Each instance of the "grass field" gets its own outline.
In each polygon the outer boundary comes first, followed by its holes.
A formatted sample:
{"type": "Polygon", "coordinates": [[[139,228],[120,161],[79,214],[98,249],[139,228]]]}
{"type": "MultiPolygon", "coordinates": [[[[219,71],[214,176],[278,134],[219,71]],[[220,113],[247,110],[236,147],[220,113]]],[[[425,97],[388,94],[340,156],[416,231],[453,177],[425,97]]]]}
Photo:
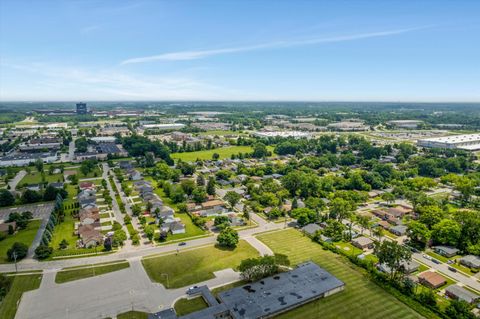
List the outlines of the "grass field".
{"type": "Polygon", "coordinates": [[[361,269],[351,264],[342,257],[324,249],[318,244],[313,242],[296,230],[286,230],[262,235],[256,237],[269,246],[274,252],[287,255],[293,265],[310,260],[313,261],[345,282],[346,286],[343,292],[310,303],[290,311],[276,318],[319,318],[326,319],[331,318],[382,319],[387,318],[391,319],[422,318],[420,315],[369,280],[363,273],[361,269]]]}
{"type": "Polygon", "coordinates": [[[18,275],[13,278],[13,282],[11,287],[8,293],[5,298],[0,305],[0,318],[5,319],[14,319],[17,309],[17,305],[23,293],[30,290],[34,290],[39,288],[42,276],[41,274],[35,274],[33,275],[18,275]]]}
{"type": "Polygon", "coordinates": [[[208,305],[203,298],[204,297],[199,296],[191,299],[182,298],[177,301],[174,306],[175,311],[179,317],[180,316],[181,316],[189,314],[203,309],[208,307],[208,305]]]}
{"type": "Polygon", "coordinates": [[[69,213],[65,213],[65,217],[63,222],[56,225],[54,229],[52,238],[50,244],[50,246],[58,251],[60,242],[64,239],[68,242],[68,249],[74,249],[76,246],[76,242],[78,238],[74,233],[74,223],[79,220],[73,218],[69,213]]]}
{"type": "Polygon", "coordinates": [[[112,272],[127,268],[131,265],[126,261],[121,262],[117,262],[108,264],[101,264],[93,265],[85,267],[79,267],[62,270],[57,273],[55,279],[55,283],[63,283],[67,282],[96,276],[111,272],[112,272]]]}
{"type": "Polygon", "coordinates": [[[171,154],[172,159],[180,159],[183,161],[196,161],[197,159],[204,160],[211,160],[214,153],[218,153],[221,159],[230,158],[232,154],[245,153],[250,153],[254,150],[249,146],[230,146],[232,147],[227,147],[201,151],[192,152],[176,153],[171,154]]]}
{"type": "Polygon", "coordinates": [[[147,319],[148,317],[148,313],[135,311],[130,311],[125,313],[117,315],[117,319],[147,319]]]}
{"type": "Polygon", "coordinates": [[[25,244],[30,247],[34,239],[41,224],[41,220],[31,220],[27,226],[24,230],[20,230],[16,233],[12,235],[7,235],[7,238],[0,242],[0,263],[8,263],[7,256],[7,252],[10,247],[16,242],[20,242],[25,244]]]}
{"type": "Polygon", "coordinates": [[[181,252],[177,255],[173,254],[163,256],[149,257],[142,259],[143,266],[152,281],[161,283],[168,288],[178,288],[197,283],[214,278],[213,272],[228,268],[234,268],[238,267],[241,261],[247,258],[258,257],[258,252],[245,241],[240,241],[235,250],[221,249],[214,246],[209,246],[192,250],[181,252]],[[167,287],[167,273],[168,275],[169,287],[167,287]]]}
{"type": "MultiPolygon", "coordinates": [[[[42,177],[41,173],[36,171],[32,171],[32,172],[28,174],[19,182],[19,186],[21,186],[24,184],[38,184],[42,182],[42,177]]],[[[50,183],[53,182],[63,182],[63,174],[53,174],[51,175],[47,173],[49,172],[45,172],[45,181],[50,183]]]]}

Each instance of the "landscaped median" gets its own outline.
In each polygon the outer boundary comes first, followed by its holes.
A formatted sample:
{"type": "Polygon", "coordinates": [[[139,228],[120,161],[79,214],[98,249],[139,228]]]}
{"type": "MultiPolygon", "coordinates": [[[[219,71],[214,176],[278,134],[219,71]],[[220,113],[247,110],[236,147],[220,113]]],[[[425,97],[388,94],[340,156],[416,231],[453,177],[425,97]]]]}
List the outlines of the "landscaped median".
{"type": "Polygon", "coordinates": [[[55,279],[55,283],[63,283],[67,282],[96,276],[124,269],[130,266],[127,260],[120,260],[108,263],[94,264],[85,266],[81,266],[65,268],[57,272],[55,279]]]}
{"type": "Polygon", "coordinates": [[[19,302],[23,293],[27,291],[38,289],[42,278],[42,274],[31,274],[23,275],[21,274],[13,275],[9,277],[12,281],[8,292],[5,297],[0,304],[0,319],[13,319],[15,316],[19,302]]]}
{"type": "Polygon", "coordinates": [[[245,241],[241,240],[235,249],[220,248],[216,246],[207,246],[190,250],[181,251],[177,254],[174,253],[165,255],[155,256],[148,256],[142,259],[142,263],[147,273],[152,281],[161,283],[168,288],[178,288],[194,284],[214,278],[213,272],[229,268],[237,268],[243,259],[258,257],[259,253],[245,241]]]}

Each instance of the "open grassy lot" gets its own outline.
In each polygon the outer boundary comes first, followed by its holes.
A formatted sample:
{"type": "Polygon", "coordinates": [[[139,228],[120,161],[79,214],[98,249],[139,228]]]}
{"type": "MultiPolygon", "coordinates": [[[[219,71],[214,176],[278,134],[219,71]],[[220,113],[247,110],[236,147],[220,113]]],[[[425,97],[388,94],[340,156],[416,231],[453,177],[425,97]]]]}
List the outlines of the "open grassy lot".
{"type": "Polygon", "coordinates": [[[11,287],[8,293],[0,305],[0,318],[5,319],[14,319],[17,309],[17,305],[23,293],[27,291],[34,290],[39,288],[42,276],[41,274],[34,274],[32,275],[18,275],[13,277],[13,282],[11,287]]]}
{"type": "Polygon", "coordinates": [[[234,268],[238,267],[241,261],[247,258],[258,257],[258,252],[245,241],[241,241],[235,250],[224,249],[211,246],[180,252],[181,253],[154,257],[145,257],[142,262],[145,269],[152,281],[159,282],[167,287],[167,273],[169,281],[169,288],[178,288],[214,278],[213,272],[228,268],[234,268]]]}
{"type": "Polygon", "coordinates": [[[4,240],[0,242],[0,263],[8,263],[7,256],[7,252],[10,247],[16,242],[20,242],[25,244],[30,247],[34,239],[41,224],[41,220],[31,220],[25,229],[17,231],[14,235],[8,235],[4,240]]]}
{"type": "Polygon", "coordinates": [[[68,211],[65,215],[64,221],[56,225],[54,229],[52,239],[49,245],[58,251],[60,242],[64,239],[68,242],[68,249],[72,249],[76,247],[76,242],[78,238],[74,233],[74,223],[79,220],[73,218],[68,211]]]}
{"type": "Polygon", "coordinates": [[[232,154],[245,153],[250,153],[254,150],[249,146],[230,146],[232,147],[227,147],[201,151],[192,152],[176,153],[171,154],[172,159],[180,159],[183,161],[196,161],[197,159],[204,160],[211,160],[214,153],[219,154],[220,159],[230,158],[232,154]]]}
{"type": "Polygon", "coordinates": [[[309,303],[277,317],[278,318],[354,318],[358,319],[365,318],[371,319],[380,318],[399,318],[423,318],[421,316],[368,279],[364,274],[361,269],[351,264],[342,257],[324,249],[318,244],[313,242],[299,232],[293,229],[261,235],[256,237],[269,246],[274,252],[287,255],[293,265],[310,260],[313,261],[345,282],[346,286],[343,292],[309,303]]]}
{"type": "Polygon", "coordinates": [[[115,262],[107,264],[96,264],[85,267],[81,267],[69,268],[57,272],[55,279],[55,283],[63,283],[67,282],[100,275],[107,273],[116,271],[127,268],[131,265],[126,261],[119,262],[115,262]]]}
{"type": "MultiPolygon", "coordinates": [[[[20,181],[19,186],[21,186],[24,184],[38,184],[42,182],[43,182],[41,173],[37,171],[32,171],[32,172],[28,174],[20,181]]],[[[44,177],[45,177],[45,181],[50,183],[53,182],[63,182],[63,174],[53,174],[51,175],[47,173],[49,172],[45,172],[44,177]]]]}
{"type": "Polygon", "coordinates": [[[184,298],[180,299],[175,303],[174,308],[178,316],[181,316],[189,314],[193,312],[201,310],[208,307],[208,305],[203,298],[204,297],[199,296],[191,299],[188,299],[184,298]]]}
{"type": "Polygon", "coordinates": [[[117,319],[147,319],[148,317],[148,313],[135,311],[130,311],[125,313],[117,315],[117,319]]]}

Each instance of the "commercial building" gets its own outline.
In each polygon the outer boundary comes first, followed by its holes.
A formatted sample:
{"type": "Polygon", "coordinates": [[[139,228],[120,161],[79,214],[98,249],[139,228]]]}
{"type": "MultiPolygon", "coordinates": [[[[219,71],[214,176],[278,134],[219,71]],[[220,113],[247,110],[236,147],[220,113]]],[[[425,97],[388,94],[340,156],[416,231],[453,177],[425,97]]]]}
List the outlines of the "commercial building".
{"type": "Polygon", "coordinates": [[[311,135],[310,133],[298,131],[262,131],[260,132],[254,132],[253,135],[264,138],[273,137],[292,137],[297,138],[310,137],[311,135]]]}
{"type": "Polygon", "coordinates": [[[270,318],[298,307],[309,302],[341,292],[345,286],[343,282],[313,262],[307,262],[292,270],[265,278],[255,283],[251,283],[222,292],[218,294],[219,303],[213,296],[206,286],[197,287],[187,293],[192,297],[201,295],[209,307],[189,314],[185,316],[178,317],[173,309],[168,309],[155,314],[150,314],[148,319],[173,319],[177,318],[186,319],[206,319],[229,318],[234,319],[247,318],[251,319],[270,318]]]}
{"type": "Polygon", "coordinates": [[[168,124],[148,124],[142,125],[142,129],[147,130],[147,129],[158,130],[165,130],[180,129],[184,127],[185,127],[185,125],[180,123],[170,123],[168,124]]]}
{"type": "Polygon", "coordinates": [[[417,141],[417,145],[421,147],[432,148],[460,149],[470,151],[475,151],[480,150],[480,134],[470,134],[456,135],[440,137],[421,139],[417,141]]]}
{"type": "Polygon", "coordinates": [[[84,115],[89,113],[88,110],[87,104],[82,102],[76,104],[76,114],[79,115],[84,115]]]}
{"type": "Polygon", "coordinates": [[[21,153],[17,154],[13,154],[5,156],[0,158],[0,167],[15,166],[26,166],[31,163],[33,163],[38,159],[42,160],[45,163],[51,163],[57,161],[58,157],[56,153],[21,153]]]}
{"type": "Polygon", "coordinates": [[[398,128],[407,129],[415,129],[421,126],[424,122],[420,120],[394,120],[386,122],[387,126],[398,128]]]}
{"type": "Polygon", "coordinates": [[[340,121],[342,122],[337,122],[331,123],[327,125],[327,128],[336,131],[367,131],[369,130],[369,126],[364,125],[364,123],[360,121],[340,121]]]}

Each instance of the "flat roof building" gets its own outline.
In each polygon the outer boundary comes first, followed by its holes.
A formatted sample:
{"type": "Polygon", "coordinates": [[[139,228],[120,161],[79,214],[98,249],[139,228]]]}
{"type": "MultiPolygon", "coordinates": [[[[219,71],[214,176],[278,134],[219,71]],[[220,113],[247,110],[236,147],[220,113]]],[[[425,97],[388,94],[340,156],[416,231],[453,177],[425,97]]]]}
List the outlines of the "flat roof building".
{"type": "Polygon", "coordinates": [[[76,114],[79,115],[83,115],[88,114],[88,108],[86,103],[81,102],[76,104],[76,114]]]}
{"type": "Polygon", "coordinates": [[[456,135],[440,137],[435,137],[431,138],[421,139],[417,141],[417,145],[421,147],[432,148],[460,149],[462,150],[473,151],[480,150],[480,134],[476,133],[477,134],[470,134],[456,135]]]}
{"type": "Polygon", "coordinates": [[[417,128],[424,123],[423,121],[419,120],[391,120],[393,121],[388,121],[385,123],[389,126],[398,128],[409,129],[415,129],[417,128]]]}
{"type": "Polygon", "coordinates": [[[189,314],[185,316],[178,317],[173,309],[169,309],[149,315],[148,319],[210,319],[227,318],[234,319],[247,318],[252,319],[269,318],[285,312],[317,299],[329,296],[343,290],[345,286],[343,282],[313,262],[307,262],[290,271],[281,273],[261,280],[257,282],[248,284],[222,292],[218,296],[219,304],[205,285],[187,292],[190,296],[201,295],[209,307],[189,314]]]}

